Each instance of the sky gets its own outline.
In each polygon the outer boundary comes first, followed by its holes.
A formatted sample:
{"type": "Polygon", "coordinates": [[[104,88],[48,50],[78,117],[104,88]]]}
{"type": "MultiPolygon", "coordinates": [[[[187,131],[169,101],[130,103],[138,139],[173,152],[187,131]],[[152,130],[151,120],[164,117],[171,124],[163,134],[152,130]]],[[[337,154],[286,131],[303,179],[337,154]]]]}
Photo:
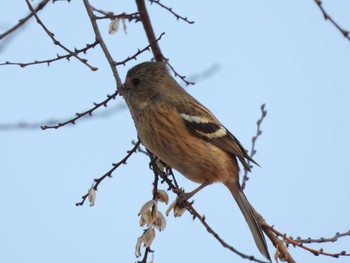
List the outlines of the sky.
{"type": "MultiPolygon", "coordinates": [[[[347,232],[350,228],[349,192],[350,174],[348,167],[350,143],[349,131],[350,93],[349,89],[350,43],[333,25],[325,20],[314,1],[208,1],[192,2],[182,1],[161,1],[179,14],[196,22],[192,25],[177,20],[173,15],[156,5],[147,4],[156,35],[165,34],[159,44],[163,53],[180,74],[190,77],[201,75],[195,85],[187,87],[188,92],[208,107],[247,149],[251,149],[251,139],[256,131],[256,122],[260,116],[260,106],[266,103],[267,115],[262,124],[262,133],[257,142],[255,160],[262,166],[253,168],[245,192],[249,200],[268,222],[281,232],[294,237],[312,238],[331,237],[337,232],[347,232]]],[[[26,129],[4,129],[18,123],[45,124],[52,120],[68,120],[77,112],[87,110],[114,92],[116,84],[100,47],[87,52],[86,59],[100,70],[94,72],[74,59],[55,62],[50,65],[38,65],[21,68],[17,66],[0,66],[0,176],[2,184],[0,192],[0,261],[8,263],[136,262],[135,251],[136,240],[143,232],[137,215],[142,205],[152,198],[153,173],[148,168],[149,159],[142,153],[135,154],[109,178],[99,185],[95,206],[75,207],[95,179],[108,171],[112,164],[122,159],[137,137],[133,122],[123,100],[119,97],[97,112],[96,116],[78,121],[75,126],[66,126],[56,130],[26,129]]],[[[181,217],[168,216],[166,230],[157,233],[151,248],[155,250],[153,262],[247,262],[221,246],[188,212],[181,217]]],[[[223,184],[214,184],[199,192],[194,198],[196,208],[223,239],[240,251],[261,258],[247,226],[237,206],[223,184]]],[[[95,40],[87,14],[81,1],[49,3],[39,16],[62,43],[72,49],[81,48],[95,40]]],[[[23,62],[52,58],[65,52],[55,46],[39,25],[33,20],[1,44],[0,61],[23,62]]],[[[121,30],[112,35],[108,34],[109,21],[99,21],[99,26],[107,45],[116,61],[123,60],[148,44],[141,23],[126,23],[127,34],[121,30]]],[[[4,32],[29,12],[24,1],[5,1],[0,11],[0,32],[4,32]]],[[[350,1],[324,1],[324,7],[341,26],[350,30],[350,1]]],[[[134,1],[104,1],[90,1],[97,8],[117,13],[137,11],[134,1]]],[[[290,252],[297,262],[348,262],[349,258],[317,257],[302,249],[290,247],[290,252]]],[[[314,244],[309,247],[335,253],[345,250],[350,251],[350,237],[344,237],[333,244],[314,244]]],[[[118,69],[122,80],[130,67],[153,57],[147,52],[118,69]]],[[[178,183],[188,192],[197,186],[177,173],[178,183]]],[[[159,204],[159,209],[165,214],[168,205],[159,204]]],[[[268,241],[271,256],[275,253],[274,246],[268,241]]],[[[169,193],[170,201],[174,200],[175,194],[169,193]]]]}

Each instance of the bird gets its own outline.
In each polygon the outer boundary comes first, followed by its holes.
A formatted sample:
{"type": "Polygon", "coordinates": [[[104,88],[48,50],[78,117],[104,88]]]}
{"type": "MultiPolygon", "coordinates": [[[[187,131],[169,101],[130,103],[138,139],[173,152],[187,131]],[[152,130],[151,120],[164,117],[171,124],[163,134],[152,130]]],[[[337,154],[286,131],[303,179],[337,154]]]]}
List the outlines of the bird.
{"type": "Polygon", "coordinates": [[[239,207],[248,225],[258,249],[265,258],[271,261],[266,242],[261,226],[254,213],[254,209],[246,197],[239,183],[239,167],[238,160],[246,170],[251,171],[248,161],[258,164],[247,154],[245,149],[235,136],[204,106],[179,85],[169,72],[165,61],[158,62],[144,62],[137,65],[128,70],[124,83],[119,89],[120,95],[124,98],[132,116],[140,141],[148,150],[168,166],[173,168],[191,181],[200,184],[199,189],[216,182],[222,183],[228,188],[239,207]]]}

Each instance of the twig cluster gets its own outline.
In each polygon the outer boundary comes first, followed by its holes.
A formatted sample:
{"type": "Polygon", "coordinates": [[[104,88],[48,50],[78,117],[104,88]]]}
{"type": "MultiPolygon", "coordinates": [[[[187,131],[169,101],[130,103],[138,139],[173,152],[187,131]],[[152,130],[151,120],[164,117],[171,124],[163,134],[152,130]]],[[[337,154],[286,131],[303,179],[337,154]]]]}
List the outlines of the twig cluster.
{"type": "Polygon", "coordinates": [[[99,68],[91,66],[86,59],[84,59],[80,58],[76,52],[72,51],[66,47],[62,44],[54,37],[54,33],[51,32],[45,25],[41,20],[37,14],[35,10],[31,4],[29,0],[25,0],[27,4],[30,11],[31,11],[35,18],[37,22],[43,29],[49,37],[50,37],[54,44],[58,46],[70,54],[70,56],[74,57],[91,69],[93,71],[95,71],[99,68]]]}
{"type": "MultiPolygon", "coordinates": [[[[291,237],[289,237],[285,234],[283,234],[277,230],[272,226],[266,224],[263,226],[267,228],[271,231],[277,236],[281,237],[283,240],[287,241],[287,243],[292,245],[295,247],[299,247],[309,252],[310,252],[316,256],[323,255],[323,256],[327,256],[335,258],[339,258],[341,256],[350,256],[350,254],[345,251],[337,252],[339,253],[332,253],[326,252],[321,248],[317,250],[311,248],[304,245],[306,242],[302,242],[302,240],[295,240],[291,237]]],[[[312,240],[311,237],[307,243],[322,243],[317,241],[320,241],[318,240],[314,240],[317,242],[312,242],[313,238],[312,240]]],[[[342,234],[336,238],[347,236],[348,234],[347,232],[346,234],[342,234]]]]}

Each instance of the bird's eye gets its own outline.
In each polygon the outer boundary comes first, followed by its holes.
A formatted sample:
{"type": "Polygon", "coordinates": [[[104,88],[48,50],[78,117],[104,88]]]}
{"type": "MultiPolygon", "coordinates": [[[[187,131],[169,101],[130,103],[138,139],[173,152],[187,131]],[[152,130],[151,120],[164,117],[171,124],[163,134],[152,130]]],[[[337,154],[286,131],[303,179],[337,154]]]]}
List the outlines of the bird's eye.
{"type": "Polygon", "coordinates": [[[133,78],[132,80],[132,84],[136,86],[137,85],[140,83],[140,79],[138,78],[133,78]]]}

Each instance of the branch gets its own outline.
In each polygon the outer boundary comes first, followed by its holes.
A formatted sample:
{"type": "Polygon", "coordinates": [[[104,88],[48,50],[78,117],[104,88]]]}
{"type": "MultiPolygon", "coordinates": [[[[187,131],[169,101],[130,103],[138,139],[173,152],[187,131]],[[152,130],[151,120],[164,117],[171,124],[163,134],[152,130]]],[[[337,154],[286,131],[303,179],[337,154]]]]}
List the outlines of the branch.
{"type": "MultiPolygon", "coordinates": [[[[99,185],[104,179],[108,177],[112,177],[112,174],[120,165],[125,164],[126,164],[126,162],[132,154],[136,153],[140,145],[140,141],[138,140],[134,145],[134,147],[130,150],[128,151],[126,156],[120,161],[118,163],[114,163],[112,164],[113,168],[111,169],[102,176],[100,178],[94,179],[94,183],[92,187],[95,191],[99,190],[97,189],[99,185]]],[[[82,201],[77,203],[76,202],[76,206],[82,206],[88,196],[88,193],[83,196],[82,197],[82,201]]]]}
{"type": "Polygon", "coordinates": [[[348,31],[344,29],[328,14],[325,10],[322,5],[322,1],[320,0],[314,0],[314,1],[317,5],[321,11],[323,15],[325,20],[329,20],[338,30],[342,35],[350,41],[349,31],[348,31]]]}
{"type": "Polygon", "coordinates": [[[100,44],[102,50],[109,64],[116,82],[116,87],[117,91],[122,85],[122,82],[120,78],[117,70],[115,66],[115,62],[112,57],[102,37],[96,21],[96,17],[94,16],[92,8],[88,0],[83,0],[85,7],[91,22],[95,35],[96,39],[100,44]]]}
{"type": "MultiPolygon", "coordinates": [[[[21,67],[24,67],[32,65],[44,64],[44,63],[50,66],[50,63],[54,62],[59,60],[66,59],[69,61],[72,56],[73,55],[69,53],[65,55],[58,55],[57,53],[57,57],[52,59],[37,61],[30,62],[26,63],[18,62],[11,62],[7,61],[4,63],[0,63],[0,66],[5,65],[17,65],[21,67]]],[[[98,41],[95,41],[95,42],[91,44],[87,44],[85,48],[79,49],[75,49],[75,54],[84,53],[84,54],[90,49],[95,47],[98,43],[98,41]]]]}
{"type": "Polygon", "coordinates": [[[110,100],[115,99],[118,94],[119,94],[117,90],[111,95],[107,95],[107,98],[101,102],[99,103],[94,103],[95,106],[92,108],[84,112],[80,113],[76,113],[76,117],[64,122],[59,123],[55,125],[47,125],[41,126],[42,131],[43,130],[50,129],[55,129],[59,128],[68,124],[72,124],[74,125],[76,121],[77,120],[87,115],[93,116],[92,115],[92,113],[97,109],[102,106],[107,107],[107,104],[110,100]]]}
{"type": "Polygon", "coordinates": [[[151,4],[155,3],[157,4],[171,13],[175,16],[178,21],[180,19],[190,24],[193,24],[194,22],[195,21],[190,21],[186,18],[188,17],[183,17],[179,15],[172,10],[172,8],[170,8],[164,5],[158,0],[148,0],[152,3],[151,4]]]}
{"type": "Polygon", "coordinates": [[[144,28],[148,41],[151,46],[152,51],[154,57],[156,61],[163,61],[164,57],[156,40],[155,34],[149,17],[147,9],[145,5],[145,1],[143,0],[135,0],[137,5],[138,11],[140,15],[140,18],[144,28]]]}
{"type": "Polygon", "coordinates": [[[34,12],[32,12],[25,17],[19,20],[17,24],[8,30],[1,34],[0,35],[0,40],[1,40],[11,34],[15,31],[21,27],[31,18],[32,18],[34,14],[43,9],[49,1],[50,0],[44,0],[40,2],[34,10],[34,12]]]}
{"type": "MultiPolygon", "coordinates": [[[[250,153],[249,157],[250,156],[252,159],[255,154],[256,154],[255,145],[257,140],[262,133],[261,129],[261,124],[267,114],[267,112],[265,109],[265,104],[262,104],[260,108],[261,110],[261,116],[259,120],[258,118],[257,125],[256,135],[252,137],[252,145],[250,153]]],[[[245,168],[242,183],[242,190],[244,190],[246,183],[249,179],[248,174],[248,172],[245,168]]],[[[251,161],[249,159],[248,161],[248,165],[250,165],[251,161]]]]}
{"type": "Polygon", "coordinates": [[[44,30],[51,39],[55,45],[57,45],[63,49],[72,56],[74,57],[87,66],[93,71],[95,71],[99,69],[96,67],[91,66],[87,61],[86,59],[83,59],[79,57],[76,53],[70,50],[63,45],[55,38],[53,33],[48,30],[48,29],[40,19],[33,8],[29,1],[30,0],[25,0],[30,10],[36,19],[37,22],[44,30]]]}

